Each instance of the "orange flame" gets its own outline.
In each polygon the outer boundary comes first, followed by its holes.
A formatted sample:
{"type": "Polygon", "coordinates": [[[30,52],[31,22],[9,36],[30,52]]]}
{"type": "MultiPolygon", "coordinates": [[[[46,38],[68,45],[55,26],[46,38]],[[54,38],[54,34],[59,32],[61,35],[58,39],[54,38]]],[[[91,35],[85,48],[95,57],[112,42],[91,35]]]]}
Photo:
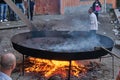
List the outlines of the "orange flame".
{"type": "MultiPolygon", "coordinates": [[[[49,77],[53,75],[59,74],[63,77],[67,77],[67,75],[69,68],[69,61],[60,61],[52,60],[48,60],[37,58],[30,57],[26,62],[28,65],[25,65],[26,68],[25,69],[26,72],[31,72],[42,73],[45,77],[49,77]]],[[[87,72],[87,68],[83,65],[82,64],[78,64],[74,61],[72,61],[71,70],[71,75],[73,75],[79,77],[79,74],[82,73],[86,73],[87,72]]]]}

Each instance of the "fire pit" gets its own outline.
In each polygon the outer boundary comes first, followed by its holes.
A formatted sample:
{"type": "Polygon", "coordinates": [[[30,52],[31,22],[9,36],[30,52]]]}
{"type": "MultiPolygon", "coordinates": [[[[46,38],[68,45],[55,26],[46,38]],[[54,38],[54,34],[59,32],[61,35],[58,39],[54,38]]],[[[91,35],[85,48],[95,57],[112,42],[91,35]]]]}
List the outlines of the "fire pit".
{"type": "MultiPolygon", "coordinates": [[[[70,80],[71,60],[77,60],[94,59],[99,58],[103,56],[108,54],[108,51],[104,50],[100,48],[99,49],[95,49],[95,47],[104,47],[106,49],[111,51],[113,47],[114,43],[113,40],[106,36],[98,34],[96,36],[92,36],[90,32],[84,31],[75,31],[71,32],[67,31],[30,31],[32,32],[27,32],[18,34],[12,37],[12,39],[11,39],[14,49],[21,53],[21,54],[38,58],[48,59],[53,60],[58,60],[69,61],[69,65],[68,80],[70,80]]],[[[24,55],[23,57],[23,64],[24,62],[24,55]]]]}

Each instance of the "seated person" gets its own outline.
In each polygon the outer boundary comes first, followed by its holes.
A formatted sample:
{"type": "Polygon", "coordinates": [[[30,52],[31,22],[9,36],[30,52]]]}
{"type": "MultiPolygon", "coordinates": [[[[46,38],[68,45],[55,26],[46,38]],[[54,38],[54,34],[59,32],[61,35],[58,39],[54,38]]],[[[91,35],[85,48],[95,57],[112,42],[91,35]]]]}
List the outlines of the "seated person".
{"type": "Polygon", "coordinates": [[[12,53],[8,53],[6,54],[2,54],[1,57],[1,63],[0,61],[1,67],[0,76],[0,80],[12,80],[11,76],[10,78],[12,72],[15,68],[16,64],[16,58],[12,53]]]}

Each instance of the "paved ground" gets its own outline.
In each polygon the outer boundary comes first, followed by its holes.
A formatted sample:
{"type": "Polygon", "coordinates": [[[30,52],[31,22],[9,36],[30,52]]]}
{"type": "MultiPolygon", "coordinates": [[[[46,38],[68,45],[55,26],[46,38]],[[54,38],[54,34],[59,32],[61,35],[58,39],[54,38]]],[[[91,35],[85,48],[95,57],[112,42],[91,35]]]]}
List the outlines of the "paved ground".
{"type": "MultiPolygon", "coordinates": [[[[0,23],[0,50],[1,54],[4,53],[8,52],[12,52],[16,55],[18,63],[19,61],[20,63],[22,55],[18,53],[18,52],[13,49],[11,42],[11,37],[16,34],[28,31],[30,31],[28,27],[26,27],[24,22],[20,21],[10,21],[8,22],[0,23]]],[[[70,24],[68,20],[67,22],[68,19],[65,19],[66,22],[63,24],[62,24],[62,28],[59,24],[59,23],[63,23],[61,20],[65,18],[65,16],[59,15],[48,15],[44,16],[43,15],[39,16],[35,16],[33,21],[31,22],[40,30],[76,30],[80,29],[80,28],[72,26],[65,26],[65,28],[64,28],[65,23],[68,23],[70,24]]],[[[113,31],[111,30],[113,29],[115,25],[110,23],[111,21],[111,17],[107,14],[101,14],[100,16],[100,20],[99,20],[101,24],[99,24],[99,29],[98,33],[105,35],[112,38],[115,42],[116,39],[116,36],[115,36],[113,31]]],[[[115,63],[114,67],[115,71],[115,76],[116,76],[120,67],[120,59],[115,58],[115,63]]],[[[111,58],[103,58],[102,61],[102,63],[104,63],[111,69],[112,69],[111,58]]],[[[120,57],[120,50],[118,48],[114,47],[112,51],[115,54],[120,57]]],[[[13,75],[14,80],[17,78],[15,77],[14,76],[19,76],[15,74],[13,74],[13,75]]],[[[26,79],[22,79],[25,77],[22,77],[18,80],[28,80],[26,79]]],[[[107,79],[102,79],[105,80],[109,80],[107,79]]],[[[111,78],[108,79],[111,80],[111,78]]]]}

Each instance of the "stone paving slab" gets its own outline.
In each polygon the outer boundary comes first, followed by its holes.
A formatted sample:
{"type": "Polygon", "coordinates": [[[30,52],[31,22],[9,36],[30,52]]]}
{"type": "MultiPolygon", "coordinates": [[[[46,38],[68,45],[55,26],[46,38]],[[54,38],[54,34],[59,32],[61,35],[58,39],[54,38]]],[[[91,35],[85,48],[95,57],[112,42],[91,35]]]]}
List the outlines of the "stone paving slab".
{"type": "Polygon", "coordinates": [[[20,20],[21,21],[10,21],[4,22],[0,22],[0,30],[7,29],[9,29],[21,27],[25,27],[26,26],[25,23],[20,20]]]}

